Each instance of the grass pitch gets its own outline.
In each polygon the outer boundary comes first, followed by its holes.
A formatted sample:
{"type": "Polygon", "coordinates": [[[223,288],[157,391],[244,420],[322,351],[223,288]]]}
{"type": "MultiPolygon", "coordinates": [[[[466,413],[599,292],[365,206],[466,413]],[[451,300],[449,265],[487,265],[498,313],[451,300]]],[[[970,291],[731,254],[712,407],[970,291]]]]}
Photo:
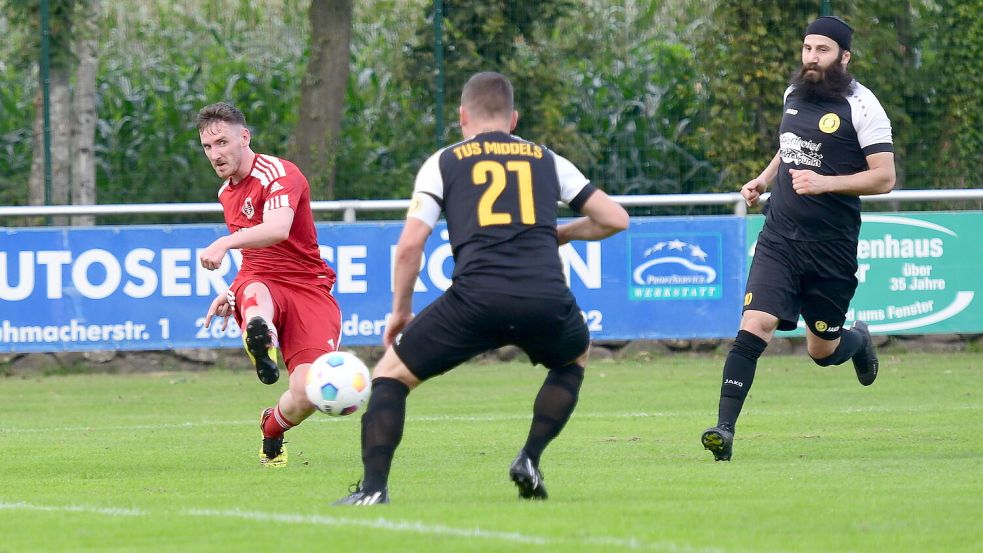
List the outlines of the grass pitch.
{"type": "Polygon", "coordinates": [[[821,369],[804,357],[763,357],[739,426],[733,463],[715,463],[699,442],[700,433],[715,422],[722,359],[677,356],[642,362],[595,362],[589,369],[580,404],[568,427],[546,452],[542,464],[551,500],[535,503],[519,501],[506,469],[525,438],[533,399],[545,371],[524,364],[466,365],[421,387],[409,397],[406,429],[390,482],[391,505],[368,508],[330,507],[360,475],[359,415],[335,420],[318,414],[287,434],[290,465],[277,471],[258,467],[258,415],[284,388],[263,386],[246,371],[126,375],[78,375],[0,379],[0,552],[71,551],[213,552],[218,551],[398,551],[402,552],[549,551],[784,552],[983,551],[983,354],[908,354],[883,356],[879,380],[869,389],[857,384],[851,365],[821,369]]]}

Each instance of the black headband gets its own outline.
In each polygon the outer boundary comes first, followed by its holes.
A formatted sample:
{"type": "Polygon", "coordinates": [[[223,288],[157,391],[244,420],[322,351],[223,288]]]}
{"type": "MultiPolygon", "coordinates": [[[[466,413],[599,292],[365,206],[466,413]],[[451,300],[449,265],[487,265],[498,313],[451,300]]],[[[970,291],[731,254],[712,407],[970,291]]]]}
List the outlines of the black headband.
{"type": "Polygon", "coordinates": [[[804,35],[809,35],[813,34],[825,36],[835,41],[843,50],[850,50],[853,30],[844,20],[836,16],[822,16],[813,21],[807,28],[804,35]]]}

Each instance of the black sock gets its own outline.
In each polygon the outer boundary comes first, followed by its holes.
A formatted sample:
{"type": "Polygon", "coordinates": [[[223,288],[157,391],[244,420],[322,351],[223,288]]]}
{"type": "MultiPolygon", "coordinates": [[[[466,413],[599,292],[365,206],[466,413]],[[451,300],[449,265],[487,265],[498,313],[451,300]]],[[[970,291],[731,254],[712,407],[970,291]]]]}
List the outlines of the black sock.
{"type": "Polygon", "coordinates": [[[852,358],[864,345],[864,335],[858,330],[851,329],[851,330],[841,332],[840,338],[840,342],[831,355],[821,359],[812,358],[817,365],[822,366],[838,365],[843,363],[852,358]]]}
{"type": "Polygon", "coordinates": [[[768,343],[751,332],[740,330],[725,361],[723,372],[718,413],[718,426],[733,431],[738,417],[753,381],[757,360],[764,351],[768,343]]]}
{"type": "Polygon", "coordinates": [[[405,420],[406,398],[410,390],[404,383],[392,378],[378,377],[372,380],[372,391],[367,408],[361,419],[361,439],[364,473],[362,489],[369,492],[380,491],[386,487],[394,453],[401,440],[405,420]]]}
{"type": "Polygon", "coordinates": [[[576,364],[572,364],[556,369],[550,369],[534,403],[533,418],[524,449],[534,465],[538,466],[542,453],[551,440],[559,434],[571,415],[577,403],[580,389],[584,376],[584,368],[576,364]]]}

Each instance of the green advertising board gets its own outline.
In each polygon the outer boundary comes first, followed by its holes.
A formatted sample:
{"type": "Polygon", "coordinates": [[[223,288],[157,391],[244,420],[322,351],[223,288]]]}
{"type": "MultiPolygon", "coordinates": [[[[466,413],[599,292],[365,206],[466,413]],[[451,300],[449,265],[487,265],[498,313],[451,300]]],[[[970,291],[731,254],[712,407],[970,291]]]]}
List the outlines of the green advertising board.
{"type": "MultiPolygon", "coordinates": [[[[983,249],[983,211],[937,212],[863,213],[858,248],[858,288],[846,317],[848,326],[856,319],[867,321],[872,332],[886,334],[980,333],[983,329],[983,249]]],[[[747,250],[749,267],[757,237],[764,223],[764,215],[747,216],[747,250]]],[[[802,319],[794,334],[804,334],[802,319]]]]}

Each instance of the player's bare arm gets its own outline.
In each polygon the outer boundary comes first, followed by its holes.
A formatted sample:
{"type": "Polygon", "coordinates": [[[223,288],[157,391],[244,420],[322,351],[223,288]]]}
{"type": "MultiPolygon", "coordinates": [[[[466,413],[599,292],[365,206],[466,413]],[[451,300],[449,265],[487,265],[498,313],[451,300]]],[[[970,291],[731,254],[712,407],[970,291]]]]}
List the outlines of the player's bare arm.
{"type": "Polygon", "coordinates": [[[384,346],[390,346],[395,338],[412,319],[412,296],[415,283],[420,270],[422,256],[425,243],[432,231],[431,227],[424,222],[414,217],[408,217],[405,224],[396,248],[393,282],[394,287],[392,312],[384,334],[384,346]]]}
{"type": "Polygon", "coordinates": [[[557,226],[557,236],[561,245],[574,240],[601,240],[626,229],[629,223],[629,216],[623,207],[614,201],[601,190],[596,190],[587,200],[580,210],[585,216],[557,226]]]}
{"type": "Polygon", "coordinates": [[[283,207],[265,212],[263,222],[255,226],[244,229],[229,235],[218,238],[201,253],[200,260],[202,267],[211,270],[219,268],[227,252],[231,249],[267,247],[287,239],[294,219],[294,210],[289,207],[283,207]]]}
{"type": "Polygon", "coordinates": [[[768,165],[759,176],[743,185],[740,191],[747,205],[751,206],[755,205],[777,175],[778,169],[781,161],[780,156],[776,154],[768,165]]]}
{"type": "Polygon", "coordinates": [[[896,178],[894,156],[893,152],[879,152],[866,156],[868,170],[853,174],[836,176],[826,175],[820,175],[810,170],[790,170],[793,188],[799,195],[815,195],[829,192],[852,195],[873,195],[889,193],[893,188],[896,178]]]}

